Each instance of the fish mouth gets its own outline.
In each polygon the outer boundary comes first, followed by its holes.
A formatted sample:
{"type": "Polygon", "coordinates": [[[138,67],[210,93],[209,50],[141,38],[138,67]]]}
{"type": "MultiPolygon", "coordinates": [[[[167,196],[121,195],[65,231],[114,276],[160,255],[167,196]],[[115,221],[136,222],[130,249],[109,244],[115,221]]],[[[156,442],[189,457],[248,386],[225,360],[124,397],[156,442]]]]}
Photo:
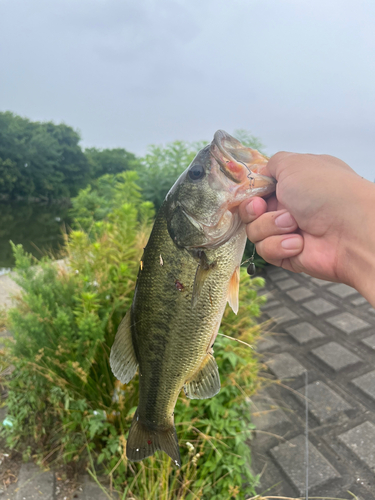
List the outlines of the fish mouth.
{"type": "Polygon", "coordinates": [[[239,141],[223,130],[218,130],[215,134],[210,147],[210,153],[219,165],[221,172],[229,179],[237,185],[234,191],[245,192],[249,196],[266,195],[276,190],[276,179],[264,174],[269,159],[256,150],[242,145],[239,141]]]}

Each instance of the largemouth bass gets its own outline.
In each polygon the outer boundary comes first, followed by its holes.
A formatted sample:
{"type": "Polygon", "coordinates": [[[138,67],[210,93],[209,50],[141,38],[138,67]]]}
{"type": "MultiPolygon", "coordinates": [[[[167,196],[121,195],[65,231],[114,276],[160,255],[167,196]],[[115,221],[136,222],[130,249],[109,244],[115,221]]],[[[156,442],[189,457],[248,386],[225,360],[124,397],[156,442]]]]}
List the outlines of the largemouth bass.
{"type": "Polygon", "coordinates": [[[126,453],[129,460],[139,461],[159,450],[168,454],[178,467],[181,463],[178,441],[174,423],[174,408],[182,387],[188,398],[203,399],[212,397],[220,391],[220,379],[212,348],[217,334],[227,300],[236,314],[238,310],[239,270],[246,241],[246,231],[238,212],[238,205],[248,197],[265,195],[275,190],[275,180],[261,174],[268,160],[257,151],[246,147],[225,132],[220,130],[215,133],[212,143],[199,152],[189,167],[182,174],[168,193],[158,213],[140,265],[133,302],[130,309],[121,323],[111,350],[110,361],[113,373],[124,385],[131,380],[139,366],[139,405],[134,415],[127,442],[126,453]]]}

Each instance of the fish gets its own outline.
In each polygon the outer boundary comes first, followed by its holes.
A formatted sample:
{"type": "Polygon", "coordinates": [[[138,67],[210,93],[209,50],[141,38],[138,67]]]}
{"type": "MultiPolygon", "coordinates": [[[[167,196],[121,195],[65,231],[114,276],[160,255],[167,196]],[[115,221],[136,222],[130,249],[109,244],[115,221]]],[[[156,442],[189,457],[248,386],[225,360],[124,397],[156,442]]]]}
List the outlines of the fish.
{"type": "Polygon", "coordinates": [[[174,421],[174,408],[182,388],[189,399],[204,399],[214,397],[220,391],[220,378],[217,364],[213,355],[213,348],[227,301],[236,314],[239,306],[238,301],[241,262],[246,242],[245,225],[240,218],[238,208],[242,201],[253,196],[264,196],[275,191],[276,180],[264,174],[268,159],[256,150],[244,146],[223,130],[217,130],[212,142],[201,150],[171,188],[159,210],[141,260],[132,304],[119,326],[110,355],[110,364],[115,377],[124,384],[129,383],[139,369],[139,403],[132,421],[126,445],[126,456],[131,461],[140,461],[160,450],[169,455],[176,466],[181,466],[180,451],[174,421]]]}

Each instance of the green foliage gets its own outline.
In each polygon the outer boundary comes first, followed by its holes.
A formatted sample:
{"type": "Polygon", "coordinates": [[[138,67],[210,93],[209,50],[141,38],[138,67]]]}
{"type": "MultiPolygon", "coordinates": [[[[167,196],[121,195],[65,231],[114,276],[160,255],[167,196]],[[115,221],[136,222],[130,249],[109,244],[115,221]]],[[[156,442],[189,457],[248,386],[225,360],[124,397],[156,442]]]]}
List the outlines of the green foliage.
{"type": "MultiPolygon", "coordinates": [[[[111,215],[110,222],[98,222],[97,239],[92,243],[83,231],[73,231],[69,245],[69,268],[59,268],[46,259],[38,268],[31,257],[23,252],[20,246],[14,248],[17,263],[18,281],[25,291],[18,306],[9,313],[10,326],[14,334],[11,361],[15,367],[15,375],[9,384],[8,410],[13,426],[4,429],[8,444],[27,454],[37,454],[41,460],[46,457],[58,461],[77,462],[84,466],[88,463],[110,477],[118,489],[127,491],[124,498],[196,498],[188,493],[193,490],[196,497],[213,499],[230,498],[229,491],[237,498],[245,498],[245,493],[253,493],[254,480],[249,471],[250,450],[245,442],[252,428],[247,419],[246,399],[256,387],[257,364],[250,348],[219,336],[215,345],[215,353],[222,379],[222,389],[216,397],[206,401],[195,401],[180,397],[176,407],[176,423],[184,465],[178,471],[164,455],[152,457],[139,464],[128,464],[124,453],[126,442],[124,436],[128,430],[137,404],[137,379],[124,386],[115,381],[109,367],[108,356],[118,324],[131,303],[140,255],[147,237],[145,222],[139,223],[139,212],[127,203],[111,215]],[[160,477],[168,493],[159,494],[160,477]],[[249,487],[243,487],[244,477],[249,487]]],[[[263,299],[258,297],[254,287],[262,282],[244,277],[241,289],[241,306],[238,317],[227,309],[221,331],[251,343],[260,328],[253,326],[252,317],[259,315],[259,305],[263,299]]]]}
{"type": "Polygon", "coordinates": [[[147,154],[141,158],[141,166],[138,171],[140,176],[139,184],[142,190],[145,199],[152,202],[158,211],[167,193],[179,176],[190,164],[200,149],[202,149],[207,143],[203,141],[197,142],[174,141],[163,146],[151,145],[148,149],[147,154]]]}
{"type": "Polygon", "coordinates": [[[96,148],[87,148],[84,152],[90,166],[90,175],[91,179],[96,179],[106,174],[117,174],[127,170],[131,170],[136,169],[139,163],[135,155],[121,148],[107,149],[100,150],[96,148]]]}
{"type": "Polygon", "coordinates": [[[0,112],[0,171],[3,182],[0,182],[0,195],[5,195],[11,198],[33,196],[45,199],[74,196],[88,181],[89,169],[88,163],[79,145],[80,137],[72,128],[64,124],[55,125],[51,122],[40,123],[31,121],[8,112],[0,112]]]}
{"type": "Polygon", "coordinates": [[[138,210],[140,219],[151,218],[154,212],[152,203],[143,200],[140,193],[140,189],[138,185],[138,174],[132,170],[114,175],[104,175],[82,190],[77,197],[72,199],[72,208],[70,212],[71,217],[75,219],[74,226],[95,233],[95,229],[102,226],[93,224],[102,220],[110,214],[111,212],[127,203],[133,206],[138,210]]]}
{"type": "MultiPolygon", "coordinates": [[[[209,400],[189,400],[182,395],[178,400],[175,413],[177,430],[181,447],[183,466],[178,471],[162,453],[139,464],[129,464],[124,453],[126,445],[125,437],[137,404],[137,379],[124,386],[115,381],[109,367],[108,355],[117,327],[132,299],[139,258],[147,237],[146,222],[139,223],[139,214],[135,208],[127,204],[112,214],[110,222],[98,222],[98,238],[92,243],[83,231],[73,231],[69,245],[69,268],[59,268],[47,260],[35,268],[33,259],[18,246],[14,248],[17,263],[18,281],[25,291],[18,306],[9,313],[10,326],[14,333],[11,361],[15,367],[15,375],[9,384],[8,411],[13,426],[4,428],[8,444],[27,454],[37,454],[41,460],[48,457],[57,461],[76,462],[84,466],[91,463],[92,474],[99,467],[101,474],[107,474],[118,489],[126,492],[124,498],[209,498],[213,500],[232,497],[245,498],[246,493],[253,493],[254,479],[249,471],[250,450],[245,442],[252,428],[247,419],[248,411],[246,399],[257,386],[257,363],[250,348],[219,336],[214,347],[222,381],[222,389],[216,397],[209,400]],[[159,487],[162,477],[164,490],[162,496],[159,487]],[[244,478],[249,486],[243,488],[244,478]]],[[[259,279],[250,281],[244,274],[240,297],[242,306],[237,317],[227,309],[221,330],[225,335],[252,342],[260,328],[253,325],[252,317],[259,315],[259,305],[264,298],[257,296],[255,287],[263,284],[259,279]]]]}
{"type": "Polygon", "coordinates": [[[79,192],[78,196],[72,199],[72,208],[70,213],[83,230],[89,231],[93,222],[102,220],[113,210],[124,202],[137,203],[141,197],[140,190],[143,198],[154,205],[158,210],[167,193],[178,177],[187,167],[191,162],[199,149],[203,147],[204,143],[187,143],[180,141],[176,141],[163,147],[159,146],[151,146],[147,154],[138,165],[132,161],[132,166],[137,168],[137,172],[128,171],[116,174],[107,174],[91,182],[89,186],[79,192]],[[131,185],[131,193],[129,191],[131,185]]]}

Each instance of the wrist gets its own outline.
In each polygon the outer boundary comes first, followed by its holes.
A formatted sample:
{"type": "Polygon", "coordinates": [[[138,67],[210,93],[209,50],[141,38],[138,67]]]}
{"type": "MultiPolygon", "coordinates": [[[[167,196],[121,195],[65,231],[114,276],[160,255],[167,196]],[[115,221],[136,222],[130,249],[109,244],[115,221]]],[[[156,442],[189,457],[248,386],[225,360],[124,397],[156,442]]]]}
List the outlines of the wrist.
{"type": "Polygon", "coordinates": [[[361,178],[356,191],[357,196],[352,200],[356,207],[355,214],[348,232],[348,236],[346,240],[344,263],[347,283],[355,288],[362,295],[375,307],[375,204],[375,184],[361,178]]]}

